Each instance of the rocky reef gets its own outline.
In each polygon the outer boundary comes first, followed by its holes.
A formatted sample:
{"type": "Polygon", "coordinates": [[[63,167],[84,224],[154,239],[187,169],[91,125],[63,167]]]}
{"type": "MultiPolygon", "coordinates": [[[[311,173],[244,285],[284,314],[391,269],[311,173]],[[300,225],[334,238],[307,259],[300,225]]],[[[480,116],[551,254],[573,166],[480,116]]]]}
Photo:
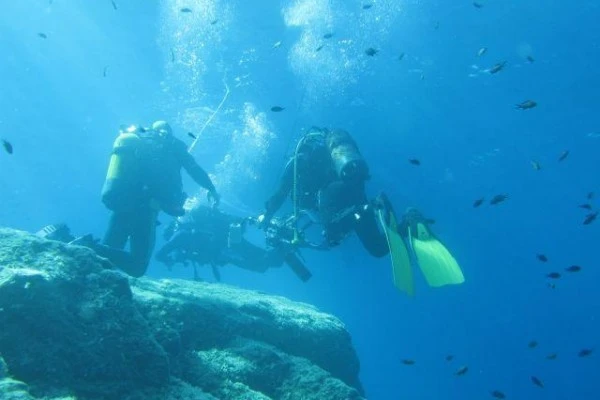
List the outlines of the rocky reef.
{"type": "Polygon", "coordinates": [[[118,271],[88,248],[43,239],[25,232],[0,228],[0,399],[13,399],[198,399],[305,399],[351,400],[364,398],[358,377],[359,363],[349,335],[341,321],[310,306],[283,298],[223,285],[177,280],[133,279],[118,271]]]}

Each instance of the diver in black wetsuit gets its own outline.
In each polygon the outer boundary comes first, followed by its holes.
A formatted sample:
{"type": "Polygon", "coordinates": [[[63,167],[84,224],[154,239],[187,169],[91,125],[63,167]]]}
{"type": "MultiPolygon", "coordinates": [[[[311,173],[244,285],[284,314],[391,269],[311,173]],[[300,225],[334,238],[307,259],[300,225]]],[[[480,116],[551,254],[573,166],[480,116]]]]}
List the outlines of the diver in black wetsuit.
{"type": "Polygon", "coordinates": [[[78,239],[72,243],[92,247],[99,255],[107,258],[116,266],[134,277],[141,277],[146,271],[155,243],[155,237],[158,213],[162,211],[173,216],[184,215],[183,204],[186,197],[182,187],[181,168],[185,169],[195,182],[207,190],[209,198],[218,206],[219,196],[209,176],[196,162],[182,141],[173,136],[170,125],[163,121],[156,121],[150,128],[135,127],[122,131],[115,141],[105,183],[102,192],[102,201],[112,212],[108,227],[101,245],[93,240],[90,234],[78,239]],[[130,252],[123,250],[129,240],[130,252]]]}
{"type": "Polygon", "coordinates": [[[365,193],[365,182],[370,178],[367,165],[349,133],[341,129],[328,130],[314,127],[298,141],[294,155],[286,166],[277,191],[266,201],[264,213],[257,220],[265,227],[289,195],[294,205],[294,213],[297,218],[302,211],[317,215],[319,222],[323,225],[324,245],[330,247],[338,245],[348,234],[355,231],[367,252],[376,257],[384,257],[389,251],[385,235],[378,227],[374,207],[383,207],[381,195],[371,205],[365,193]]]}
{"type": "Polygon", "coordinates": [[[291,247],[286,245],[283,237],[271,237],[267,242],[269,247],[265,249],[255,245],[246,240],[243,235],[247,225],[254,222],[250,219],[237,217],[224,213],[217,209],[197,204],[172,223],[165,231],[166,244],[156,252],[156,259],[170,267],[176,263],[211,266],[218,281],[220,277],[217,267],[231,264],[250,271],[261,272],[287,264],[302,281],[307,281],[311,275],[291,247]]]}

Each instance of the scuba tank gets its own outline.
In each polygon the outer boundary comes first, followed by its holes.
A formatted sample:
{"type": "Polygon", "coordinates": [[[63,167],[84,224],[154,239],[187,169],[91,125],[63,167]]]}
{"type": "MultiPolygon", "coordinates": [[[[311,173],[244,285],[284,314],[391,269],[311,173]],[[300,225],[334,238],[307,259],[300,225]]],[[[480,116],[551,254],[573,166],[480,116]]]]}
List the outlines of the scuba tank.
{"type": "Polygon", "coordinates": [[[368,167],[358,149],[357,145],[348,132],[344,130],[338,129],[328,132],[326,140],[327,146],[330,152],[333,166],[338,177],[344,181],[363,181],[369,179],[369,174],[368,167]]]}
{"type": "Polygon", "coordinates": [[[135,209],[143,198],[143,185],[141,179],[141,168],[139,157],[140,148],[142,144],[137,132],[144,131],[144,128],[133,126],[126,128],[122,128],[114,143],[106,177],[102,190],[102,200],[106,207],[113,211],[126,211],[135,209]]]}

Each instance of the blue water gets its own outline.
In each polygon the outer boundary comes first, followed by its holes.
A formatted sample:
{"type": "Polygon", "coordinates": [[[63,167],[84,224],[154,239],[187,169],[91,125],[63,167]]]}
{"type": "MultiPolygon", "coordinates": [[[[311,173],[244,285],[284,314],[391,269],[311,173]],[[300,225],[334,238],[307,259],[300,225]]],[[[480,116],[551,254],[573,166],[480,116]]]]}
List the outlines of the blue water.
{"type": "MultiPolygon", "coordinates": [[[[462,265],[467,281],[461,286],[430,289],[419,274],[414,300],[393,288],[389,259],[372,260],[353,238],[329,254],[304,252],[314,277],[305,285],[285,268],[258,275],[232,268],[221,271],[226,283],[283,295],[313,304],[340,317],[348,326],[361,361],[361,378],[370,399],[490,398],[492,390],[501,390],[508,398],[595,399],[600,368],[598,353],[583,359],[576,354],[583,348],[599,348],[600,326],[598,245],[600,222],[582,225],[587,211],[577,208],[591,191],[600,196],[600,122],[599,118],[600,6],[597,2],[482,1],[480,10],[467,1],[372,0],[373,8],[362,10],[364,2],[345,0],[247,1],[200,0],[172,1],[115,0],[116,11],[110,1],[24,0],[2,3],[0,15],[0,136],[14,145],[14,155],[0,152],[0,225],[33,231],[48,223],[66,221],[75,233],[103,234],[109,216],[99,197],[112,144],[120,125],[167,119],[179,137],[189,142],[187,130],[201,135],[194,156],[213,177],[223,197],[223,209],[239,215],[257,215],[277,182],[288,151],[303,129],[316,125],[345,128],[353,134],[371,168],[370,196],[385,190],[398,210],[414,205],[436,221],[435,231],[462,265]],[[204,125],[225,94],[225,82],[231,90],[222,109],[204,130],[204,125]],[[509,195],[508,201],[492,207],[486,202],[501,192],[509,195]],[[513,106],[531,98],[539,106],[522,112],[513,106]],[[564,274],[552,290],[545,275],[556,271],[564,274]],[[503,60],[507,68],[493,75],[485,71],[503,60]],[[563,270],[574,263],[584,269],[569,275],[563,270]],[[530,383],[533,375],[545,382],[543,390],[530,383]],[[464,377],[453,374],[462,365],[470,367],[464,377]],[[370,46],[380,51],[371,58],[363,53],[370,46]],[[480,208],[471,207],[480,196],[487,200],[480,208]],[[564,162],[556,161],[563,150],[571,151],[564,162]],[[269,111],[275,104],[286,108],[281,114],[269,111]],[[547,264],[536,260],[538,252],[548,256],[547,264]],[[401,359],[415,359],[415,366],[403,365],[401,359]],[[407,161],[413,157],[422,161],[418,168],[407,161]],[[534,171],[530,161],[538,161],[542,168],[534,171]],[[533,339],[540,344],[532,350],[527,345],[533,339]],[[557,353],[557,360],[545,360],[549,353],[557,353]]],[[[191,278],[193,272],[181,266],[170,271],[153,262],[148,276],[191,278]]],[[[193,195],[198,189],[186,176],[185,189],[193,195]]],[[[203,279],[212,280],[210,271],[202,271],[203,279]]]]}

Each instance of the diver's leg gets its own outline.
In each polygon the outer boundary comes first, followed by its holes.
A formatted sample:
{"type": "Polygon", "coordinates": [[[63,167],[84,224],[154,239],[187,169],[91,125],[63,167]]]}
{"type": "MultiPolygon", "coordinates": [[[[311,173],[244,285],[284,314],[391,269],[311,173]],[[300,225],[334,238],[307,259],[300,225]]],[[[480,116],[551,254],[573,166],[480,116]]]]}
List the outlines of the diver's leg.
{"type": "Polygon", "coordinates": [[[186,252],[188,253],[192,251],[194,242],[193,243],[194,235],[188,231],[179,231],[172,238],[157,251],[155,258],[168,266],[170,266],[179,261],[176,253],[186,252]]]}
{"type": "Polygon", "coordinates": [[[113,212],[110,217],[108,228],[103,239],[103,244],[118,249],[124,249],[129,236],[131,232],[131,218],[130,214],[122,212],[113,212]]]}
{"type": "Polygon", "coordinates": [[[367,207],[361,214],[359,219],[356,221],[355,230],[364,248],[374,257],[382,257],[389,253],[389,249],[385,233],[381,232],[379,228],[375,214],[372,207],[367,207]]]}
{"type": "Polygon", "coordinates": [[[129,275],[136,277],[141,277],[145,273],[151,258],[155,243],[156,225],[157,212],[150,207],[146,206],[137,211],[130,240],[132,262],[128,267],[124,269],[129,275]]]}
{"type": "Polygon", "coordinates": [[[243,241],[231,248],[240,256],[227,260],[238,267],[256,272],[264,272],[268,269],[274,267],[278,267],[282,265],[284,260],[283,255],[276,251],[269,251],[254,245],[246,240],[241,240],[243,241]]]}

